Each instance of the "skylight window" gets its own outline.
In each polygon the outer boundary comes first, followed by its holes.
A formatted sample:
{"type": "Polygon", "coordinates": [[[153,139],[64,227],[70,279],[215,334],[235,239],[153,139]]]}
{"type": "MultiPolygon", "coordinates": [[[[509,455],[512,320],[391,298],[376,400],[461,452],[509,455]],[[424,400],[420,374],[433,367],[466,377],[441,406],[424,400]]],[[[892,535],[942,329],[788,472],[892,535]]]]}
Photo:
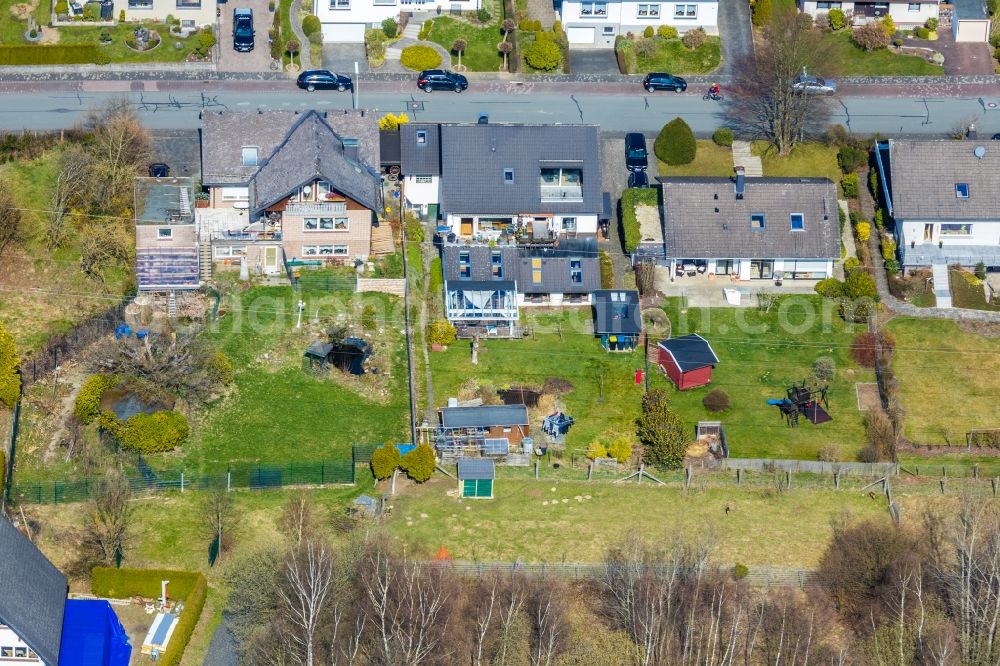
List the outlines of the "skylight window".
{"type": "Polygon", "coordinates": [[[504,182],[507,184],[512,184],[514,181],[514,170],[509,168],[505,168],[503,172],[504,182]]]}
{"type": "Polygon", "coordinates": [[[258,147],[243,147],[241,151],[241,162],[242,166],[258,166],[258,147]]]}
{"type": "Polygon", "coordinates": [[[964,199],[965,198],[969,198],[969,187],[968,183],[956,183],[955,187],[956,197],[964,199]]]}
{"type": "Polygon", "coordinates": [[[792,213],[790,217],[790,226],[791,230],[804,230],[804,218],[803,214],[797,213],[792,213]]]}
{"type": "Polygon", "coordinates": [[[416,130],[416,142],[419,144],[426,144],[427,140],[427,130],[416,130]]]}
{"type": "Polygon", "coordinates": [[[752,213],[750,216],[750,228],[753,230],[765,230],[765,215],[761,213],[752,213]]]}

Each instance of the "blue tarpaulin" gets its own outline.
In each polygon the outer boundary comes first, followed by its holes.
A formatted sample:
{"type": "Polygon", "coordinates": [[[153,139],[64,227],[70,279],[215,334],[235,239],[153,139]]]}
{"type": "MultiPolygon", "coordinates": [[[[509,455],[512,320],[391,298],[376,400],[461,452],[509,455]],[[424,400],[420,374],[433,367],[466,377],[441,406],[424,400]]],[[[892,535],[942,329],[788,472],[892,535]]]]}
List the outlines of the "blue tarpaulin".
{"type": "Polygon", "coordinates": [[[415,444],[407,443],[399,443],[395,445],[399,452],[401,456],[404,456],[416,448],[415,444]]]}
{"type": "Polygon", "coordinates": [[[112,607],[106,600],[68,599],[65,606],[59,661],[60,666],[128,666],[132,649],[126,633],[112,607]]]}

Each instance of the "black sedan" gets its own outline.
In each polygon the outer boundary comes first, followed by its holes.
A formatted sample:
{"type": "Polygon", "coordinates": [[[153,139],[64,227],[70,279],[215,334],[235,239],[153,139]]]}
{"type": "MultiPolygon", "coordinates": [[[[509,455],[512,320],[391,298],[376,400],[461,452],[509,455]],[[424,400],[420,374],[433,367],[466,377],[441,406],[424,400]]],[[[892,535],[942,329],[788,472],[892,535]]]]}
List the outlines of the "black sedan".
{"type": "Polygon", "coordinates": [[[468,88],[468,79],[463,75],[447,70],[424,70],[418,77],[417,83],[419,88],[429,93],[435,90],[448,90],[460,93],[468,88]]]}
{"type": "Polygon", "coordinates": [[[351,78],[326,70],[305,70],[297,77],[297,86],[302,89],[305,89],[311,92],[317,90],[329,90],[348,91],[353,90],[353,83],[351,78]]]}
{"type": "Polygon", "coordinates": [[[686,90],[687,84],[683,78],[666,73],[651,73],[646,75],[643,81],[644,88],[649,92],[660,90],[665,90],[677,92],[682,92],[686,90]]]}

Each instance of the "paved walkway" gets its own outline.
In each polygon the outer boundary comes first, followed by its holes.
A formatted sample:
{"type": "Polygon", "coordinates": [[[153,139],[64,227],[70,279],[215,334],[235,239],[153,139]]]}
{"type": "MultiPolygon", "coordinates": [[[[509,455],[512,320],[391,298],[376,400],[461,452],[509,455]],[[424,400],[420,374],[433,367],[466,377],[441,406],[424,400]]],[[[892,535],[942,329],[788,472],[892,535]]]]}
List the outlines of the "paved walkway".
{"type": "Polygon", "coordinates": [[[753,39],[749,6],[747,0],[720,0],[718,8],[718,22],[722,48],[722,66],[719,73],[732,75],[738,64],[754,60],[753,39]]]}
{"type": "MultiPolygon", "coordinates": [[[[853,233],[853,228],[849,221],[850,220],[848,202],[843,200],[838,200],[838,204],[845,217],[845,222],[841,234],[841,240],[845,250],[845,259],[852,257],[857,258],[857,250],[853,233]]],[[[834,266],[834,277],[841,280],[845,280],[843,262],[837,262],[834,266]]]]}
{"type": "Polygon", "coordinates": [[[932,271],[934,290],[936,301],[937,308],[952,308],[952,299],[950,291],[949,273],[947,264],[943,263],[937,263],[932,265],[932,271]]]}
{"type": "Polygon", "coordinates": [[[301,25],[299,18],[301,8],[302,0],[293,0],[290,9],[290,21],[295,35],[301,46],[299,57],[302,71],[314,68],[311,58],[311,52],[310,43],[303,31],[301,25]]]}
{"type": "Polygon", "coordinates": [[[558,18],[553,5],[553,0],[527,0],[527,17],[532,20],[539,20],[545,30],[550,30],[554,22],[558,18]]]}
{"type": "Polygon", "coordinates": [[[763,177],[762,161],[760,157],[752,154],[752,147],[749,141],[734,141],[732,145],[732,151],[734,168],[739,167],[743,167],[746,177],[763,177]]]}

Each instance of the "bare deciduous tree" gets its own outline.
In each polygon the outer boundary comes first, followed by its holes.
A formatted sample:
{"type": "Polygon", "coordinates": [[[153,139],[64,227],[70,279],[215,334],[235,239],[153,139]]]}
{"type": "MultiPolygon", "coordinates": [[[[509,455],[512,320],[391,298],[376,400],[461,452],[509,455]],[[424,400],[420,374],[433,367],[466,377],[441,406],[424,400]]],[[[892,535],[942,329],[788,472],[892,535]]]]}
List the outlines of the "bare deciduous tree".
{"type": "Polygon", "coordinates": [[[138,167],[148,161],[151,153],[152,143],[149,133],[133,110],[130,102],[126,97],[112,100],[89,116],[86,123],[94,138],[92,151],[95,159],[90,164],[89,184],[94,188],[91,193],[95,208],[107,215],[119,215],[134,208],[134,179],[138,173],[138,167]]]}
{"type": "Polygon", "coordinates": [[[51,191],[49,202],[49,210],[45,233],[46,247],[51,250],[63,245],[70,231],[70,208],[80,200],[81,183],[85,178],[91,159],[83,147],[74,144],[67,147],[59,156],[57,176],[51,191]]]}
{"type": "Polygon", "coordinates": [[[22,213],[12,195],[9,184],[5,180],[0,180],[0,257],[4,254],[7,249],[14,245],[23,243],[26,239],[25,231],[22,218],[22,213]]]}
{"type": "Polygon", "coordinates": [[[114,566],[117,560],[123,556],[126,548],[133,517],[133,509],[130,503],[131,493],[125,473],[117,468],[107,470],[100,487],[91,503],[90,514],[85,537],[84,548],[90,551],[91,557],[104,566],[114,566]]]}
{"type": "Polygon", "coordinates": [[[285,505],[280,521],[280,526],[283,532],[291,538],[295,548],[301,547],[302,543],[314,535],[317,525],[316,508],[308,494],[302,490],[291,495],[285,505]]]}
{"type": "Polygon", "coordinates": [[[214,381],[208,370],[209,360],[209,351],[195,340],[193,336],[178,336],[175,341],[166,336],[160,336],[154,341],[147,337],[142,342],[126,339],[116,342],[110,342],[99,351],[98,367],[105,372],[117,373],[148,385],[154,391],[163,390],[180,395],[191,401],[204,401],[209,397],[214,387],[214,381]]]}
{"type": "Polygon", "coordinates": [[[565,650],[569,633],[568,610],[568,592],[563,582],[552,579],[536,578],[531,580],[532,588],[527,600],[527,607],[532,627],[530,656],[532,666],[550,666],[553,660],[565,650]]]}
{"type": "Polygon", "coordinates": [[[216,543],[217,557],[221,558],[222,553],[230,547],[232,539],[232,531],[237,520],[235,505],[231,494],[224,488],[217,488],[205,494],[202,500],[202,511],[206,531],[216,543]]]}
{"type": "Polygon", "coordinates": [[[279,593],[282,604],[282,615],[290,627],[289,638],[306,666],[313,666],[315,658],[316,636],[326,614],[333,577],[334,557],[329,545],[317,540],[307,542],[292,552],[285,561],[279,593]]]}

